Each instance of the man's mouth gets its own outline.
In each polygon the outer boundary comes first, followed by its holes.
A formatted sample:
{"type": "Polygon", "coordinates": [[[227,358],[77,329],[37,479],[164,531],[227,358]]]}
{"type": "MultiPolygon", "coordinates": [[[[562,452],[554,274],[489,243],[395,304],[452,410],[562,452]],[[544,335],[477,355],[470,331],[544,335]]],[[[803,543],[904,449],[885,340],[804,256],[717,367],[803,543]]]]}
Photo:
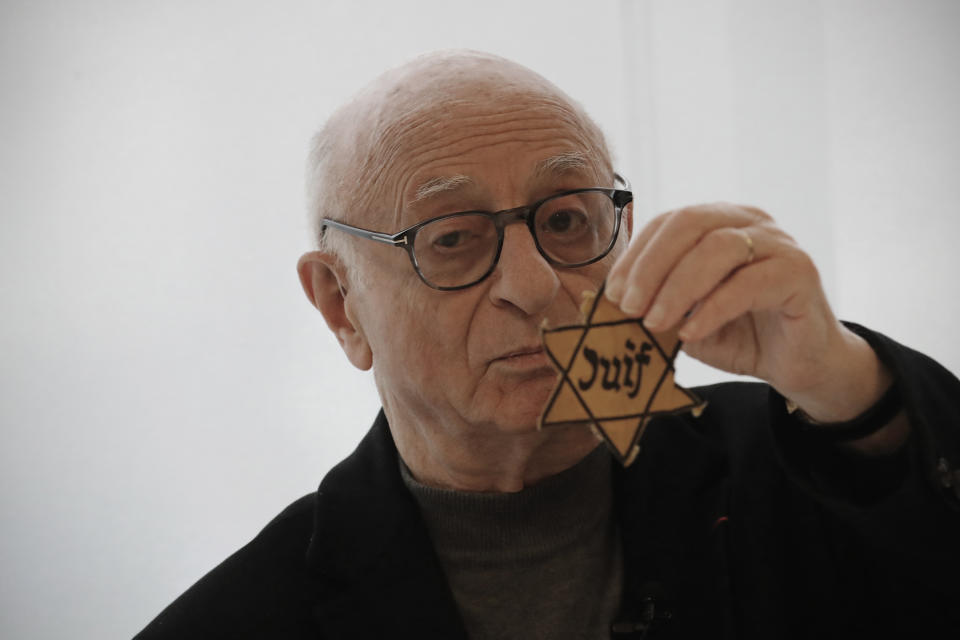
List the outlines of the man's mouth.
{"type": "Polygon", "coordinates": [[[537,344],[536,346],[524,347],[519,348],[506,353],[498,357],[497,359],[506,359],[525,356],[534,354],[543,353],[543,347],[537,344]]]}
{"type": "Polygon", "coordinates": [[[525,368],[530,367],[542,367],[549,366],[549,359],[541,344],[534,346],[527,346],[513,349],[494,359],[494,361],[505,365],[525,368]]]}

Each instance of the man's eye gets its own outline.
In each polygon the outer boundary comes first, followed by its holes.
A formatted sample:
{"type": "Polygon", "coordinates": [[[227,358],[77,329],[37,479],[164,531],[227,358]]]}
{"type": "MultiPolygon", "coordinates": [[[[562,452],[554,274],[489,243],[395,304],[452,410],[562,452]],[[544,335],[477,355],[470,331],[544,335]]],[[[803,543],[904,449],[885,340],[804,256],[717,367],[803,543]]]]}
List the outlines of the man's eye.
{"type": "Polygon", "coordinates": [[[426,260],[429,253],[449,258],[462,256],[496,245],[497,231],[489,216],[479,215],[457,215],[435,220],[423,227],[416,237],[414,248],[421,260],[426,260]]]}
{"type": "Polygon", "coordinates": [[[580,211],[564,209],[551,213],[543,225],[546,232],[557,234],[568,234],[580,232],[586,224],[586,216],[580,211]]]}
{"type": "Polygon", "coordinates": [[[433,245],[440,248],[455,248],[465,243],[468,239],[469,234],[464,231],[452,231],[439,236],[433,240],[433,245]]]}

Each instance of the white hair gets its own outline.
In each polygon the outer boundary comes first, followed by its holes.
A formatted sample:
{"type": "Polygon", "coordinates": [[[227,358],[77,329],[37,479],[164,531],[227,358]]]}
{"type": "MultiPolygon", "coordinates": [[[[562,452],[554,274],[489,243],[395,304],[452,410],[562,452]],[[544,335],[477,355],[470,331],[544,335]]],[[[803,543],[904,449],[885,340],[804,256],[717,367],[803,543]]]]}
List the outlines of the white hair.
{"type": "Polygon", "coordinates": [[[355,287],[364,287],[367,283],[364,275],[368,270],[359,268],[362,252],[356,251],[350,235],[323,227],[323,219],[332,219],[351,224],[356,220],[349,194],[351,187],[356,188],[356,181],[351,185],[341,166],[345,161],[338,138],[343,134],[342,113],[336,112],[312,138],[306,170],[306,199],[313,237],[319,250],[336,256],[343,267],[345,276],[349,284],[355,287]]]}

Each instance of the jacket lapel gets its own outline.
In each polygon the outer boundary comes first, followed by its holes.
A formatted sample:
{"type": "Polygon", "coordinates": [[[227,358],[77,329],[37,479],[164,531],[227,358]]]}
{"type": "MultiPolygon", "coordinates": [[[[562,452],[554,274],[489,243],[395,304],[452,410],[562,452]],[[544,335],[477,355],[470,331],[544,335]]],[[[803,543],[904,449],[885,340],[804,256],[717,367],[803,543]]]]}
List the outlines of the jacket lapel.
{"type": "Polygon", "coordinates": [[[382,638],[412,629],[422,638],[467,638],[463,626],[418,509],[400,477],[397,453],[382,410],[372,428],[353,454],[332,470],[324,479],[318,491],[313,534],[307,555],[307,565],[316,578],[317,599],[312,611],[325,637],[382,638]]]}

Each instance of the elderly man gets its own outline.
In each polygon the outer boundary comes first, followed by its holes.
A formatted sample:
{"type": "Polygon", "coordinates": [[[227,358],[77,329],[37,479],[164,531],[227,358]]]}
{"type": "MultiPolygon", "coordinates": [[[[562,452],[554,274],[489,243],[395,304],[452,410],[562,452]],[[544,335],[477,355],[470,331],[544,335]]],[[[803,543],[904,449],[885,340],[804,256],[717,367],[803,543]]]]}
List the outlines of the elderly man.
{"type": "Polygon", "coordinates": [[[470,51],[423,56],[382,76],[330,119],[316,139],[309,172],[320,248],[299,259],[300,282],[355,367],[373,370],[383,409],[357,451],[328,474],[317,492],[290,505],[253,540],[170,605],[139,637],[373,638],[846,637],[914,636],[950,618],[960,560],[960,408],[960,382],[929,359],[868,330],[836,321],[810,258],[759,209],[724,204],[696,206],[669,212],[634,230],[629,193],[614,172],[603,134],[578,105],[536,73],[503,59],[470,51]],[[605,296],[655,331],[678,327],[686,352],[719,369],[758,376],[769,384],[728,384],[697,390],[710,403],[702,416],[659,418],[648,427],[634,465],[621,469],[582,424],[538,430],[538,419],[558,378],[540,344],[539,327],[577,322],[582,295],[606,281],[605,296]]]}

